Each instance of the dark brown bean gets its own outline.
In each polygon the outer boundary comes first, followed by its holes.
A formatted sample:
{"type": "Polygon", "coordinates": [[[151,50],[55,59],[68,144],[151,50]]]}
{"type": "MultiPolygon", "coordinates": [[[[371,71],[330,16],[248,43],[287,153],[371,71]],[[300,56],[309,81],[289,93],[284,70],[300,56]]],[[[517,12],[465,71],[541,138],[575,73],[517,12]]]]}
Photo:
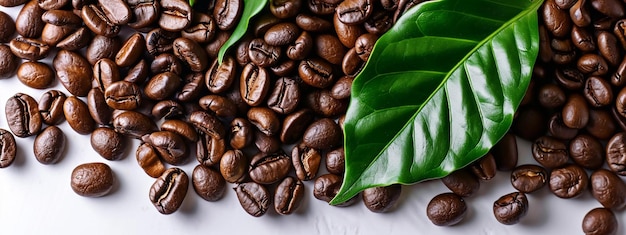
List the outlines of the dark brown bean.
{"type": "Polygon", "coordinates": [[[91,66],[86,59],[79,54],[75,52],[64,50],[60,50],[55,57],[53,61],[54,68],[56,72],[57,77],[63,86],[73,95],[82,97],[86,96],[91,88],[91,84],[93,73],[91,66]]]}
{"type": "Polygon", "coordinates": [[[393,209],[401,195],[402,186],[399,184],[394,184],[389,186],[383,187],[376,187],[365,189],[362,194],[364,204],[370,211],[378,213],[382,213],[387,212],[393,209]]]}
{"type": "Polygon", "coordinates": [[[503,196],[494,202],[493,207],[493,212],[496,219],[501,223],[507,225],[512,225],[518,223],[522,218],[526,216],[528,209],[528,200],[525,194],[520,192],[515,192],[503,196]]]}
{"type": "Polygon", "coordinates": [[[442,181],[446,187],[452,191],[455,194],[462,197],[468,197],[472,195],[479,190],[480,186],[480,182],[477,176],[471,172],[471,170],[464,168],[455,171],[450,174],[442,179],[442,181]]]}
{"type": "Polygon", "coordinates": [[[142,143],[136,150],[136,159],[139,166],[143,169],[146,174],[153,178],[157,178],[157,177],[161,176],[166,169],[159,157],[156,150],[151,145],[146,143],[142,143]]]}
{"type": "Polygon", "coordinates": [[[143,136],[150,133],[154,132],[158,130],[157,126],[152,119],[145,115],[141,113],[133,111],[124,111],[113,118],[113,125],[116,132],[135,138],[139,139],[143,136]]]}
{"type": "Polygon", "coordinates": [[[188,189],[189,180],[187,175],[181,168],[174,167],[165,171],[152,185],[149,192],[149,199],[160,213],[165,214],[171,214],[178,210],[182,204],[188,189]]]}
{"type": "Polygon", "coordinates": [[[291,168],[291,162],[290,157],[280,150],[279,152],[273,153],[259,153],[254,156],[250,162],[250,167],[248,172],[251,179],[255,182],[262,184],[271,184],[276,182],[284,178],[289,172],[291,168]]]}
{"type": "Polygon", "coordinates": [[[321,161],[321,152],[313,148],[308,147],[302,144],[293,147],[291,154],[291,159],[297,176],[299,180],[306,181],[310,180],[315,178],[319,169],[321,161]]]}
{"type": "Polygon", "coordinates": [[[426,210],[427,216],[432,223],[438,226],[449,226],[454,225],[462,221],[465,216],[467,212],[467,207],[465,202],[463,198],[452,193],[444,193],[436,196],[429,202],[426,210]]]}
{"type": "Polygon", "coordinates": [[[587,235],[595,235],[612,234],[616,234],[619,224],[615,215],[610,209],[604,208],[594,208],[585,215],[582,222],[582,228],[583,232],[587,235]]]}
{"type": "Polygon", "coordinates": [[[626,198],[624,195],[626,192],[626,183],[619,177],[615,173],[605,169],[598,169],[591,174],[590,180],[591,188],[591,192],[594,198],[607,209],[620,210],[626,207],[626,198]]]}
{"type": "Polygon", "coordinates": [[[22,138],[38,134],[42,126],[42,121],[37,102],[29,95],[21,93],[17,93],[6,101],[5,106],[5,113],[8,126],[15,136],[22,138]]]}
{"type": "Polygon", "coordinates": [[[550,175],[549,186],[551,191],[557,196],[561,198],[572,198],[580,195],[586,190],[589,183],[589,179],[587,174],[584,169],[579,166],[575,165],[569,165],[562,168],[553,169],[550,175]]]}
{"type": "Polygon", "coordinates": [[[126,141],[122,135],[116,132],[112,129],[107,127],[100,127],[91,132],[90,142],[92,147],[99,155],[108,160],[119,160],[123,158],[126,146],[126,141]]]}
{"type": "Polygon", "coordinates": [[[224,195],[226,187],[226,182],[222,176],[219,172],[211,168],[201,165],[197,165],[194,169],[192,173],[192,184],[195,191],[199,196],[205,200],[210,201],[217,201],[221,199],[224,195]]]}
{"type": "Polygon", "coordinates": [[[0,153],[0,168],[5,168],[11,165],[14,161],[16,157],[16,144],[15,139],[12,134],[8,131],[3,129],[0,129],[0,149],[3,149],[0,153]]]}
{"type": "Polygon", "coordinates": [[[516,167],[511,173],[511,183],[514,188],[523,193],[531,193],[540,189],[544,186],[548,179],[548,172],[543,168],[539,166],[527,164],[516,167]]]}
{"type": "Polygon", "coordinates": [[[42,132],[37,135],[33,144],[33,149],[35,157],[40,163],[45,164],[54,164],[58,162],[61,158],[65,148],[66,143],[66,139],[61,129],[55,126],[47,126],[42,132]]]}
{"type": "Polygon", "coordinates": [[[72,171],[71,178],[71,186],[74,192],[81,196],[90,197],[99,197],[107,195],[113,188],[115,181],[114,175],[110,167],[105,163],[87,163],[79,165],[72,171]]]}
{"type": "Polygon", "coordinates": [[[240,182],[244,180],[246,176],[248,168],[248,161],[246,157],[242,151],[238,150],[227,150],[221,158],[219,168],[221,174],[227,182],[232,183],[236,183],[240,182]]]}
{"type": "Polygon", "coordinates": [[[237,185],[234,189],[236,193],[238,199],[241,205],[246,212],[251,215],[255,217],[259,217],[265,214],[270,205],[271,201],[270,194],[266,188],[262,185],[254,182],[248,182],[237,185]]]}
{"type": "Polygon", "coordinates": [[[276,212],[282,215],[287,215],[292,213],[297,210],[301,203],[304,197],[304,184],[300,181],[291,177],[287,177],[278,185],[274,194],[274,203],[276,212]]]}

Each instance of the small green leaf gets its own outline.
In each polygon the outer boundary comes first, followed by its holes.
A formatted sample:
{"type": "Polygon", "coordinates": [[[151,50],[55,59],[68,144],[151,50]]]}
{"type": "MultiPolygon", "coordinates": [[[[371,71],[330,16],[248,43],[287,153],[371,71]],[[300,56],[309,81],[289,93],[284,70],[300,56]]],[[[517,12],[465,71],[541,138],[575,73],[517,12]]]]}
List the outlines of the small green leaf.
{"type": "Polygon", "coordinates": [[[189,0],[189,2],[190,6],[194,6],[195,2],[195,0],[189,0]]]}
{"type": "Polygon", "coordinates": [[[538,50],[538,20],[537,11],[543,0],[438,0],[423,3],[410,10],[385,34],[378,40],[364,70],[354,79],[350,104],[345,121],[345,158],[346,168],[343,185],[331,204],[338,204],[348,200],[366,188],[396,184],[410,184],[429,179],[440,178],[471,163],[484,155],[510,128],[514,113],[527,89],[538,50]]]}
{"type": "Polygon", "coordinates": [[[244,0],[244,7],[241,18],[239,22],[232,33],[230,37],[224,44],[220,49],[218,53],[218,59],[219,63],[221,63],[226,52],[242,38],[246,32],[248,28],[251,19],[266,7],[268,0],[244,0]]]}

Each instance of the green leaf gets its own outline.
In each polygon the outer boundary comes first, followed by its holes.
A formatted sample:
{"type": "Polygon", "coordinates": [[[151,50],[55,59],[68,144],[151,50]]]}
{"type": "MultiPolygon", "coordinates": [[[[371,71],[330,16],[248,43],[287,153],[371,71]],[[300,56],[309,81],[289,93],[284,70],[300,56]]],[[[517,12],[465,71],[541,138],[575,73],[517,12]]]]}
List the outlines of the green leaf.
{"type": "Polygon", "coordinates": [[[191,5],[193,7],[195,3],[195,0],[189,0],[190,7],[191,5]]]}
{"type": "Polygon", "coordinates": [[[243,37],[247,30],[251,19],[267,6],[268,0],[244,0],[244,7],[241,18],[239,22],[232,33],[230,37],[224,44],[220,49],[218,53],[218,60],[221,65],[222,60],[227,51],[234,45],[243,37]]]}
{"type": "Polygon", "coordinates": [[[345,155],[346,168],[343,185],[331,204],[341,204],[366,188],[396,184],[410,184],[429,179],[440,178],[471,163],[484,155],[509,129],[515,112],[528,86],[538,50],[538,21],[537,11],[543,0],[439,0],[420,4],[409,11],[385,34],[378,40],[364,69],[354,80],[350,104],[345,121],[345,155]]]}

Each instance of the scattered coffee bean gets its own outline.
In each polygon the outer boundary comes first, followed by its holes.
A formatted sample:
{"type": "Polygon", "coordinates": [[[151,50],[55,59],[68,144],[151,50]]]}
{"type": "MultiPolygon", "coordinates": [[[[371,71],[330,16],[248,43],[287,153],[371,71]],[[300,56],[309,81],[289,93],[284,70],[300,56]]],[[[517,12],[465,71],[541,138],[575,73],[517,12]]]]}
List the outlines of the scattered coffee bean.
{"type": "Polygon", "coordinates": [[[438,226],[449,226],[457,224],[462,221],[465,216],[467,212],[467,206],[464,199],[457,195],[453,193],[444,193],[436,196],[429,202],[426,211],[427,216],[432,223],[438,226]]]}
{"type": "Polygon", "coordinates": [[[71,186],[74,192],[81,196],[90,197],[99,197],[107,195],[113,188],[115,181],[113,172],[107,164],[95,162],[97,163],[87,163],[79,165],[72,170],[71,179],[71,186]]]}
{"type": "Polygon", "coordinates": [[[520,192],[515,192],[503,196],[494,202],[493,206],[493,210],[495,218],[501,223],[507,225],[512,225],[517,223],[527,214],[528,208],[528,202],[527,198],[525,194],[520,192]]]}

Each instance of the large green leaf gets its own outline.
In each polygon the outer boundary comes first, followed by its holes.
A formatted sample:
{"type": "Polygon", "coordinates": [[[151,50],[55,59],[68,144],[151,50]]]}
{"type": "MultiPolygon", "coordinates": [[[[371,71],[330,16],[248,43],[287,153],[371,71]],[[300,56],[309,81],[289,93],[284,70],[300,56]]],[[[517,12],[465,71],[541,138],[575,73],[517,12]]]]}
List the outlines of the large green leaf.
{"type": "Polygon", "coordinates": [[[244,7],[241,18],[231,35],[229,39],[223,44],[218,53],[218,60],[220,64],[223,60],[223,58],[227,51],[241,39],[245,34],[248,28],[251,19],[267,6],[268,0],[244,0],[244,7]]]}
{"type": "Polygon", "coordinates": [[[364,69],[354,80],[351,100],[345,122],[345,133],[346,169],[343,185],[331,204],[343,203],[365,188],[395,184],[410,184],[430,179],[443,177],[455,170],[464,167],[484,155],[509,129],[515,112],[528,86],[538,50],[538,26],[537,11],[543,0],[441,0],[423,3],[408,11],[391,29],[379,39],[364,69]]]}

